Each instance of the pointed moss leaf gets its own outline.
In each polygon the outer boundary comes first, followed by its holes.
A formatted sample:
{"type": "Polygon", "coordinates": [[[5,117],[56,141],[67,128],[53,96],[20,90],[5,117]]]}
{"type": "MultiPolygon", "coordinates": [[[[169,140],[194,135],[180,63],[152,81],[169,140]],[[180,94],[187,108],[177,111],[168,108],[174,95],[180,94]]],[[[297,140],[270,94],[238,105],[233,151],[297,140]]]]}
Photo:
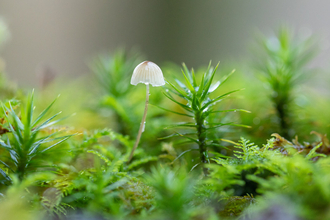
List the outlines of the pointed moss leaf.
{"type": "Polygon", "coordinates": [[[224,138],[220,139],[225,142],[233,144],[237,146],[240,146],[240,144],[230,140],[226,139],[222,139],[224,138]]]}
{"type": "Polygon", "coordinates": [[[166,129],[170,128],[179,127],[188,127],[193,128],[197,127],[197,125],[189,122],[185,123],[181,123],[173,125],[166,127],[166,129]]]}
{"type": "Polygon", "coordinates": [[[182,113],[177,112],[167,109],[164,108],[156,105],[148,104],[154,106],[163,110],[176,114],[189,117],[193,117],[194,116],[190,115],[182,113]]]}
{"type": "Polygon", "coordinates": [[[168,81],[166,81],[172,88],[180,94],[183,95],[181,96],[188,100],[191,100],[191,98],[183,91],[177,88],[175,88],[177,87],[168,81]]]}
{"type": "Polygon", "coordinates": [[[35,128],[34,131],[35,132],[41,131],[40,130],[45,128],[51,125],[50,124],[49,122],[59,115],[60,114],[62,113],[60,112],[56,114],[51,117],[44,122],[40,125],[35,128]]]}
{"type": "Polygon", "coordinates": [[[324,144],[322,142],[316,146],[311,150],[310,151],[306,156],[306,159],[309,159],[307,160],[311,159],[315,157],[326,157],[326,155],[318,153],[315,151],[318,149],[324,144]]]}
{"type": "Polygon", "coordinates": [[[202,163],[198,163],[194,165],[190,170],[190,172],[191,172],[201,164],[202,163]]]}
{"type": "Polygon", "coordinates": [[[198,97],[202,97],[201,96],[204,90],[205,78],[207,73],[205,72],[202,76],[201,82],[198,89],[197,94],[198,97]]]}
{"type": "Polygon", "coordinates": [[[67,136],[60,141],[43,150],[40,152],[43,153],[51,149],[61,143],[73,136],[76,134],[67,136]]]}
{"type": "Polygon", "coordinates": [[[10,177],[0,168],[0,173],[5,179],[7,181],[11,182],[12,181],[10,177]]]}
{"type": "Polygon", "coordinates": [[[195,93],[195,90],[191,83],[184,72],[183,70],[182,73],[185,79],[187,86],[187,88],[191,91],[189,92],[195,93]]]}
{"type": "Polygon", "coordinates": [[[204,90],[202,94],[201,99],[204,100],[206,96],[209,92],[209,90],[211,86],[213,79],[219,65],[219,62],[216,67],[214,69],[209,79],[208,80],[208,81],[205,88],[202,90],[204,90]]]}
{"type": "Polygon", "coordinates": [[[180,87],[184,89],[187,89],[187,86],[180,81],[179,79],[175,79],[175,80],[180,87]]]}
{"type": "Polygon", "coordinates": [[[11,124],[9,124],[9,127],[12,133],[15,138],[15,139],[18,144],[22,144],[23,142],[23,138],[21,133],[19,129],[15,130],[11,124]]]}
{"type": "Polygon", "coordinates": [[[192,67],[191,73],[193,82],[193,85],[196,89],[197,85],[195,74],[194,70],[192,67]]]}
{"type": "Polygon", "coordinates": [[[251,128],[251,126],[240,124],[238,124],[230,122],[231,123],[214,123],[210,125],[214,125],[213,126],[209,126],[208,128],[205,129],[208,130],[214,129],[224,126],[235,126],[240,127],[251,128]]]}
{"type": "Polygon", "coordinates": [[[50,140],[50,137],[54,136],[60,132],[55,132],[53,133],[52,134],[47,136],[40,139],[36,142],[31,145],[31,148],[28,154],[28,155],[32,155],[37,153],[37,151],[41,145],[42,144],[49,142],[50,142],[63,139],[69,137],[73,136],[71,135],[63,136],[55,138],[51,138],[50,140]]]}
{"type": "Polygon", "coordinates": [[[191,98],[189,97],[187,98],[174,90],[171,88],[167,88],[166,91],[168,93],[172,93],[186,100],[189,100],[191,98]]]}
{"type": "Polygon", "coordinates": [[[0,147],[2,147],[6,149],[11,150],[11,149],[4,141],[0,139],[0,147]]]}
{"type": "Polygon", "coordinates": [[[211,111],[210,114],[217,113],[233,112],[239,112],[252,113],[250,111],[242,109],[230,109],[228,110],[223,110],[215,111],[211,111]]]}
{"type": "Polygon", "coordinates": [[[182,65],[183,66],[183,70],[187,75],[187,77],[191,83],[193,81],[191,75],[190,76],[190,71],[189,70],[185,64],[184,62],[182,65]]]}
{"type": "MultiPolygon", "coordinates": [[[[11,116],[13,117],[15,126],[22,131],[24,130],[24,126],[19,118],[16,114],[10,102],[9,101],[10,110],[6,107],[5,107],[11,116]]],[[[5,115],[7,115],[6,113],[5,115]]],[[[8,119],[8,116],[7,117],[8,119]]]]}
{"type": "Polygon", "coordinates": [[[178,155],[171,163],[172,164],[184,155],[189,152],[194,151],[198,151],[198,149],[191,149],[187,150],[178,155]]]}
{"type": "Polygon", "coordinates": [[[213,104],[215,104],[224,98],[235,92],[243,90],[244,89],[237,89],[219,96],[217,98],[213,99],[210,101],[206,103],[205,103],[201,109],[202,110],[206,109],[208,107],[213,104]]]}
{"type": "Polygon", "coordinates": [[[184,134],[183,134],[176,132],[178,135],[185,138],[198,144],[199,143],[197,139],[192,138],[184,134]]]}
{"type": "Polygon", "coordinates": [[[43,110],[32,124],[31,127],[35,127],[42,119],[53,105],[59,97],[58,95],[56,99],[54,99],[54,100],[47,108],[43,110]]]}
{"type": "Polygon", "coordinates": [[[13,172],[14,172],[12,168],[7,164],[1,160],[0,159],[0,163],[7,168],[13,172]]]}
{"type": "Polygon", "coordinates": [[[179,102],[172,97],[167,93],[164,92],[163,94],[172,101],[179,105],[180,106],[184,109],[190,112],[193,112],[191,108],[188,107],[190,106],[187,106],[179,102]]]}
{"type": "MultiPolygon", "coordinates": [[[[64,117],[61,118],[57,120],[50,122],[49,123],[44,125],[41,127],[39,127],[39,131],[40,130],[53,125],[57,123],[66,119],[75,115],[75,112],[74,114],[64,117]]],[[[59,114],[62,112],[57,113],[59,114]]]]}
{"type": "Polygon", "coordinates": [[[9,149],[10,147],[10,150],[8,150],[10,154],[11,158],[15,164],[18,164],[19,154],[23,153],[22,152],[22,149],[18,147],[19,148],[13,149],[10,143],[9,139],[7,139],[7,145],[9,149]]]}
{"type": "Polygon", "coordinates": [[[222,80],[220,80],[220,83],[221,85],[225,83],[233,73],[235,73],[236,70],[234,68],[228,75],[224,76],[222,80]]]}
{"type": "Polygon", "coordinates": [[[27,105],[26,120],[27,120],[25,126],[25,130],[29,130],[28,129],[31,125],[33,116],[34,100],[34,90],[32,90],[32,92],[28,100],[27,105]]]}
{"type": "Polygon", "coordinates": [[[228,156],[222,154],[218,152],[213,151],[209,151],[209,153],[214,155],[215,156],[219,158],[230,158],[232,157],[228,156]]]}
{"type": "MultiPolygon", "coordinates": [[[[182,136],[180,134],[176,133],[160,138],[157,139],[162,140],[168,139],[172,137],[182,136]]],[[[183,135],[196,135],[196,132],[190,132],[188,133],[183,133],[183,135]]]]}
{"type": "Polygon", "coordinates": [[[211,93],[217,89],[220,85],[220,81],[218,81],[212,85],[211,86],[208,91],[208,93],[211,93]]]}

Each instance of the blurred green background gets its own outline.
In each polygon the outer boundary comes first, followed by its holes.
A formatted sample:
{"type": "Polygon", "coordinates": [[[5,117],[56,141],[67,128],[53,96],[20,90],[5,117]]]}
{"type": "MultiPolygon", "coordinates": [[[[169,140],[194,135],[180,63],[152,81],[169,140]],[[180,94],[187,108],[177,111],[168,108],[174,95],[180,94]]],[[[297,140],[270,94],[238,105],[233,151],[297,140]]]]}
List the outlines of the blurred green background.
{"type": "MultiPolygon", "coordinates": [[[[162,68],[166,79],[170,81],[181,77],[180,68],[182,61],[190,68],[194,68],[201,74],[211,59],[214,66],[219,60],[221,63],[215,77],[216,81],[236,68],[235,73],[219,93],[242,88],[246,89],[222,104],[221,109],[236,108],[250,110],[252,114],[240,114],[236,116],[220,116],[226,120],[249,125],[253,129],[229,130],[228,138],[236,139],[243,135],[260,144],[273,133],[279,133],[290,140],[296,135],[306,140],[310,139],[310,132],[314,130],[323,133],[328,133],[330,126],[324,110],[328,108],[329,82],[329,65],[330,31],[327,22],[330,18],[327,9],[330,5],[328,1],[252,1],[161,1],[157,0],[125,1],[54,0],[50,1],[34,0],[23,2],[0,0],[1,36],[0,71],[9,81],[2,80],[2,87],[7,88],[2,97],[12,97],[17,88],[42,90],[36,97],[40,106],[45,108],[49,101],[62,93],[58,109],[69,115],[75,112],[77,116],[68,118],[67,124],[79,128],[91,129],[109,127],[123,134],[133,137],[143,109],[144,88],[140,85],[135,88],[128,84],[134,65],[145,59],[155,62],[162,68]],[[260,81],[262,74],[268,74],[275,70],[280,78],[282,74],[275,68],[285,62],[287,72],[306,75],[301,82],[289,85],[289,95],[284,95],[288,100],[281,104],[281,98],[275,101],[273,96],[281,92],[281,87],[275,88],[277,82],[286,84],[284,79],[272,81],[260,81]],[[276,115],[276,109],[291,105],[287,111],[291,119],[287,128],[279,128],[280,120],[276,115]],[[277,48],[279,42],[283,43],[286,39],[280,39],[279,28],[286,26],[289,31],[282,36],[290,38],[289,47],[277,48]],[[313,42],[311,48],[317,55],[305,60],[304,54],[311,54],[303,40],[311,38],[313,42]],[[140,109],[132,114],[132,106],[140,109]],[[269,90],[271,84],[275,87],[269,90]]],[[[167,115],[168,121],[163,119],[165,112],[151,109],[150,117],[155,117],[167,125],[184,119],[167,115]]],[[[169,103],[164,101],[161,89],[151,88],[151,104],[165,106],[169,103]]],[[[154,130],[153,138],[159,138],[159,134],[154,130]]],[[[156,121],[153,126],[160,126],[156,121]]]]}
{"type": "MultiPolygon", "coordinates": [[[[296,204],[295,215],[312,219],[329,219],[330,187],[329,158],[317,160],[330,154],[330,143],[326,136],[330,131],[329,108],[330,81],[329,68],[330,30],[328,26],[330,1],[265,1],[261,0],[239,1],[177,1],[143,0],[139,1],[43,0],[16,1],[0,0],[0,98],[5,110],[0,115],[0,183],[1,219],[37,219],[31,205],[42,218],[47,215],[53,219],[64,216],[74,208],[110,218],[131,216],[140,219],[166,216],[170,219],[185,219],[189,216],[200,216],[193,219],[218,219],[233,213],[221,213],[225,203],[218,198],[240,199],[250,206],[259,195],[270,201],[284,201],[281,206],[296,204]],[[160,66],[168,83],[164,87],[150,88],[150,102],[145,130],[131,163],[126,163],[141,122],[145,98],[145,85],[134,86],[129,83],[134,67],[147,58],[160,66]],[[52,119],[59,113],[65,120],[54,126],[52,119]],[[36,127],[40,120],[35,119],[40,112],[45,125],[36,127]],[[46,107],[61,94],[51,109],[46,107]],[[269,151],[270,147],[279,149],[285,156],[276,151],[269,151]],[[269,140],[274,132],[276,138],[269,140]],[[317,218],[314,211],[320,211],[317,218]]],[[[237,206],[236,217],[242,213],[243,208],[237,206]]],[[[268,202],[270,208],[275,206],[268,202]]]]}
{"type": "Polygon", "coordinates": [[[241,63],[252,57],[249,48],[257,30],[269,36],[282,23],[288,24],[303,34],[308,35],[315,32],[322,38],[322,51],[320,55],[311,65],[328,68],[329,59],[329,40],[330,30],[328,24],[330,17],[328,10],[330,6],[330,2],[326,0],[313,1],[303,0],[290,0],[266,1],[262,0],[240,1],[207,1],[185,0],[178,1],[150,0],[131,1],[127,0],[99,0],[95,1],[85,0],[52,0],[48,1],[38,0],[20,1],[0,0],[0,15],[6,22],[11,34],[10,40],[3,49],[1,55],[6,62],[6,70],[8,77],[20,85],[29,86],[39,86],[41,72],[47,72],[61,76],[76,77],[90,72],[86,64],[92,56],[101,52],[112,52],[117,48],[123,46],[127,48],[136,47],[145,54],[147,58],[159,64],[170,61],[180,64],[184,62],[189,66],[195,67],[206,64],[211,60],[224,63],[231,61],[241,63]]]}

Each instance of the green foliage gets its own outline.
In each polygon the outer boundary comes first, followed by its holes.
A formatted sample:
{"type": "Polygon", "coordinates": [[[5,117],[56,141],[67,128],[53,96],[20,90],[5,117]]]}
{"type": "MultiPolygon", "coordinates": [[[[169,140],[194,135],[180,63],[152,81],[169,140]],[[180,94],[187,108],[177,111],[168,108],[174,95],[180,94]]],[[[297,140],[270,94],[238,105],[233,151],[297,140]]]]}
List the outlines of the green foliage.
{"type": "Polygon", "coordinates": [[[136,158],[133,162],[126,166],[126,162],[128,158],[129,153],[132,148],[132,141],[130,141],[128,136],[124,136],[108,129],[101,130],[96,130],[93,134],[89,135],[85,134],[85,138],[84,143],[82,147],[86,147],[90,145],[93,145],[92,149],[86,151],[95,155],[103,161],[107,166],[111,166],[112,164],[116,164],[116,171],[120,170],[131,171],[137,169],[146,164],[157,161],[160,157],[147,155],[142,149],[137,150],[136,154],[136,158]],[[106,146],[103,144],[99,143],[98,139],[102,137],[108,137],[112,141],[111,146],[106,146]]]}
{"type": "MultiPolygon", "coordinates": [[[[263,197],[257,197],[256,202],[247,212],[251,219],[255,218],[262,215],[262,210],[268,210],[273,208],[274,202],[269,201],[285,200],[282,205],[287,203],[293,210],[289,211],[291,215],[298,216],[309,219],[326,219],[330,216],[327,208],[329,204],[329,198],[328,191],[329,181],[328,172],[329,162],[328,158],[321,158],[317,162],[313,162],[312,158],[321,156],[317,151],[322,144],[316,146],[305,156],[293,148],[290,149],[290,156],[285,156],[278,151],[273,149],[274,145],[275,139],[269,140],[267,144],[260,148],[242,138],[237,147],[240,151],[235,151],[235,158],[231,158],[223,159],[219,158],[214,160],[217,164],[212,164],[208,165],[210,173],[209,178],[203,181],[203,187],[217,193],[218,197],[223,201],[235,199],[231,195],[244,188],[243,192],[251,194],[251,191],[246,191],[252,183],[256,183],[257,193],[263,197]]],[[[229,206],[219,213],[226,215],[229,213],[237,213],[240,206],[238,205],[230,208],[229,206]]]]}
{"type": "MultiPolygon", "coordinates": [[[[75,219],[77,213],[83,219],[217,219],[267,219],[270,211],[281,214],[281,210],[291,210],[287,216],[275,215],[277,219],[329,219],[330,191],[329,160],[330,144],[323,131],[317,134],[319,141],[299,144],[297,136],[291,143],[277,134],[264,145],[255,145],[256,141],[264,143],[271,133],[279,132],[267,107],[272,101],[278,114],[278,121],[283,133],[290,135],[295,127],[295,119],[292,115],[296,90],[311,70],[306,66],[314,54],[312,38],[298,42],[287,29],[281,29],[277,38],[260,40],[262,46],[256,70],[270,90],[272,96],[268,101],[260,95],[263,89],[261,85],[255,85],[254,79],[245,74],[227,80],[233,72],[217,81],[217,69],[210,66],[202,75],[183,66],[183,81],[177,78],[173,84],[170,80],[171,68],[162,68],[168,82],[163,95],[151,90],[151,103],[167,107],[150,108],[149,121],[141,145],[135,153],[132,163],[127,163],[143,108],[144,88],[129,86],[129,80],[134,67],[140,60],[139,55],[118,51],[112,56],[99,56],[90,67],[98,79],[98,87],[103,90],[102,95],[94,94],[92,86],[80,94],[86,101],[71,100],[77,89],[72,83],[66,93],[67,101],[59,107],[64,111],[71,111],[70,106],[83,106],[87,114],[77,117],[77,121],[85,121],[95,130],[91,130],[89,126],[55,127],[57,114],[52,113],[54,101],[34,118],[34,93],[25,100],[15,91],[7,93],[7,82],[1,79],[0,86],[3,111],[0,111],[0,218],[9,219],[75,219]],[[179,123],[173,126],[176,130],[170,137],[183,137],[170,143],[157,139],[168,135],[163,131],[164,123],[172,125],[174,121],[179,123]],[[242,119],[245,124],[257,125],[246,135],[232,126],[239,126],[242,119]],[[218,107],[218,103],[237,91],[235,87],[248,89],[243,94],[227,101],[218,107]],[[252,107],[255,111],[248,116],[239,106],[252,107]],[[200,159],[196,165],[194,153],[190,158],[186,153],[199,152],[200,159]],[[184,144],[182,152],[177,152],[174,148],[179,142],[184,144]],[[205,175],[193,170],[202,163],[205,175]],[[84,134],[71,137],[74,132],[84,134]],[[246,136],[237,142],[237,137],[246,136]],[[88,108],[92,102],[95,108],[88,108]],[[67,134],[63,136],[64,127],[67,134]]],[[[310,123],[305,125],[307,132],[318,125],[310,123]]],[[[43,89],[42,100],[47,100],[47,91],[43,89]]],[[[53,87],[49,87],[49,96],[54,92],[53,87]]],[[[325,111],[328,105],[324,105],[321,112],[325,111]]]]}
{"type": "Polygon", "coordinates": [[[219,215],[223,217],[230,217],[234,216],[237,217],[241,216],[242,212],[252,205],[255,201],[256,200],[252,197],[248,196],[232,196],[230,197],[222,198],[221,201],[221,203],[225,204],[223,205],[223,209],[219,212],[219,215]]]}
{"type": "Polygon", "coordinates": [[[108,55],[100,56],[94,60],[90,66],[92,71],[96,77],[100,86],[105,94],[102,99],[102,105],[110,107],[113,111],[115,115],[115,119],[117,122],[117,130],[124,135],[131,134],[131,125],[134,120],[127,110],[130,106],[130,100],[129,98],[132,87],[129,83],[131,75],[135,67],[141,60],[139,54],[133,52],[129,53],[123,50],[117,50],[112,56],[108,55]]]}
{"type": "MultiPolygon", "coordinates": [[[[237,158],[232,158],[225,160],[230,163],[245,165],[240,169],[243,170],[247,169],[250,167],[254,167],[260,169],[267,169],[273,171],[273,164],[269,164],[268,158],[279,154],[279,152],[275,151],[269,151],[273,148],[274,140],[275,139],[268,140],[267,144],[262,147],[264,148],[260,149],[260,148],[249,141],[243,138],[241,138],[238,145],[235,146],[240,150],[238,151],[234,151],[234,156],[237,158]]],[[[221,158],[216,161],[221,164],[221,158]]],[[[260,170],[257,171],[260,172],[260,170]]]]}
{"type": "Polygon", "coordinates": [[[296,215],[309,219],[325,219],[329,218],[330,214],[328,210],[328,207],[330,203],[330,196],[329,192],[330,176],[328,170],[330,164],[329,158],[321,159],[316,162],[311,161],[310,158],[318,155],[314,152],[310,152],[313,154],[308,157],[304,157],[298,153],[290,157],[285,157],[281,156],[271,157],[269,159],[272,163],[277,165],[282,172],[278,172],[276,176],[271,176],[265,179],[250,175],[248,178],[259,183],[260,185],[258,191],[265,195],[265,199],[269,198],[280,197],[286,198],[291,203],[296,205],[295,210],[293,210],[296,215]]]}
{"type": "Polygon", "coordinates": [[[266,176],[272,173],[276,173],[280,172],[276,165],[269,158],[281,154],[277,151],[270,150],[273,146],[274,139],[268,141],[268,142],[262,149],[245,139],[241,138],[240,142],[235,146],[239,149],[234,151],[234,157],[224,159],[222,158],[216,158],[212,159],[217,163],[206,166],[209,168],[210,176],[211,177],[204,181],[210,186],[207,186],[219,194],[226,191],[226,195],[239,195],[254,194],[256,186],[250,182],[246,180],[246,175],[251,174],[261,176],[266,176]]]}
{"type": "Polygon", "coordinates": [[[2,102],[2,106],[6,121],[8,122],[7,127],[9,133],[7,140],[0,140],[0,148],[5,149],[10,157],[5,160],[0,160],[1,165],[7,169],[7,172],[0,168],[0,172],[4,179],[0,182],[8,184],[12,181],[8,174],[9,173],[13,173],[18,175],[21,181],[28,172],[34,172],[39,168],[45,165],[45,155],[56,146],[68,139],[73,135],[57,136],[59,132],[54,132],[48,135],[41,137],[40,136],[41,131],[53,125],[62,119],[54,121],[53,119],[61,113],[56,114],[45,120],[44,118],[48,111],[54,103],[54,101],[43,111],[40,114],[37,118],[33,120],[34,107],[33,102],[34,94],[33,93],[28,97],[26,107],[21,107],[21,113],[19,116],[15,111],[10,101],[7,106],[2,102]],[[46,145],[50,143],[52,145],[46,145]]]}
{"type": "Polygon", "coordinates": [[[56,211],[61,212],[63,207],[72,207],[84,210],[84,213],[96,214],[106,216],[116,216],[120,217],[139,214],[141,212],[146,212],[151,208],[152,198],[150,187],[144,184],[139,178],[143,171],[136,170],[151,162],[158,158],[146,155],[142,150],[138,151],[137,158],[132,164],[128,165],[126,163],[132,143],[125,137],[108,129],[104,129],[91,132],[85,132],[83,138],[75,147],[74,156],[69,165],[65,164],[60,165],[57,173],[58,177],[49,184],[61,191],[64,197],[61,201],[60,207],[56,207],[56,211]]]}
{"type": "Polygon", "coordinates": [[[190,212],[188,204],[194,198],[193,189],[195,182],[192,177],[188,177],[186,172],[182,170],[173,171],[167,167],[160,167],[156,168],[154,166],[151,170],[151,174],[145,177],[146,184],[151,185],[155,190],[155,205],[158,210],[160,210],[162,215],[170,219],[188,219],[188,213],[190,212]]]}
{"type": "Polygon", "coordinates": [[[276,37],[267,38],[265,37],[258,39],[259,49],[256,54],[255,71],[269,89],[271,93],[270,98],[277,113],[279,126],[281,130],[280,134],[286,138],[290,138],[294,135],[292,116],[293,118],[292,111],[295,93],[294,93],[298,85],[300,85],[313,72],[307,66],[317,53],[315,46],[315,39],[311,37],[304,39],[300,39],[294,36],[291,30],[285,27],[279,29],[276,37]]]}
{"type": "Polygon", "coordinates": [[[125,97],[132,88],[128,82],[135,67],[141,59],[137,53],[133,52],[129,53],[124,50],[117,50],[112,56],[108,55],[99,56],[99,57],[95,59],[91,66],[91,69],[96,76],[105,93],[115,98],[125,97]]]}
{"type": "Polygon", "coordinates": [[[147,163],[154,161],[158,161],[159,158],[155,156],[149,156],[145,157],[141,158],[143,159],[136,160],[127,167],[128,170],[132,170],[132,169],[140,166],[147,163]]]}
{"type": "Polygon", "coordinates": [[[184,64],[182,72],[184,77],[185,83],[182,83],[180,80],[176,79],[177,86],[170,82],[168,82],[169,88],[164,93],[165,96],[172,101],[180,106],[185,112],[183,113],[161,108],[167,111],[190,118],[190,122],[181,123],[174,126],[173,127],[194,129],[193,132],[181,133],[177,133],[172,136],[180,136],[186,138],[188,142],[198,143],[201,163],[209,163],[208,147],[212,145],[214,140],[208,135],[211,131],[226,125],[239,126],[244,126],[232,122],[226,123],[219,121],[210,123],[208,119],[210,115],[222,112],[239,111],[246,111],[241,109],[219,110],[214,110],[215,105],[231,94],[240,90],[240,89],[231,91],[218,96],[212,99],[212,93],[222,85],[234,71],[227,75],[223,79],[212,84],[218,65],[215,68],[211,67],[211,62],[199,83],[197,82],[194,70],[189,71],[187,67],[184,64]],[[174,98],[173,95],[176,95],[179,99],[174,98]],[[181,100],[184,100],[183,104],[181,100]]]}
{"type": "Polygon", "coordinates": [[[114,163],[111,167],[104,169],[100,167],[93,168],[82,171],[73,181],[73,190],[71,194],[66,197],[63,201],[75,207],[84,208],[88,211],[93,213],[97,213],[103,210],[105,210],[111,214],[115,215],[124,210],[120,210],[121,203],[115,201],[120,198],[118,194],[118,189],[122,186],[129,181],[127,174],[116,171],[114,163]]]}
{"type": "Polygon", "coordinates": [[[1,215],[0,219],[21,219],[34,220],[43,219],[47,218],[46,211],[44,207],[40,203],[41,197],[38,196],[38,189],[47,185],[46,181],[50,181],[55,178],[55,174],[45,173],[35,173],[29,174],[26,178],[21,181],[16,175],[12,175],[12,184],[1,194],[0,199],[0,207],[1,215]]]}
{"type": "Polygon", "coordinates": [[[55,188],[47,188],[43,193],[41,202],[43,207],[45,208],[48,215],[49,216],[52,218],[60,218],[67,215],[67,209],[71,209],[73,210],[75,209],[71,206],[65,203],[61,202],[62,196],[62,192],[55,188]]]}

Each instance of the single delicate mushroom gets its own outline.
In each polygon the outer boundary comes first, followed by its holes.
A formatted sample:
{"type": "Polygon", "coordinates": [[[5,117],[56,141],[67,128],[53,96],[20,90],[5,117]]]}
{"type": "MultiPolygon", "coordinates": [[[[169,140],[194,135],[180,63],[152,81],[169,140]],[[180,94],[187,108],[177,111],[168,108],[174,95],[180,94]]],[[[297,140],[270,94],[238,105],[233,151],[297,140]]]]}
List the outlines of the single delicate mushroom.
{"type": "Polygon", "coordinates": [[[136,85],[140,83],[144,83],[146,86],[146,98],[144,114],[142,119],[137,137],[136,141],[129,157],[128,162],[132,159],[134,152],[136,149],[139,143],[142,133],[144,130],[149,100],[149,84],[150,84],[154,87],[161,86],[165,85],[165,81],[163,75],[163,74],[159,66],[154,63],[150,61],[145,61],[136,66],[136,67],[133,72],[132,78],[131,79],[131,83],[132,85],[136,85]]]}

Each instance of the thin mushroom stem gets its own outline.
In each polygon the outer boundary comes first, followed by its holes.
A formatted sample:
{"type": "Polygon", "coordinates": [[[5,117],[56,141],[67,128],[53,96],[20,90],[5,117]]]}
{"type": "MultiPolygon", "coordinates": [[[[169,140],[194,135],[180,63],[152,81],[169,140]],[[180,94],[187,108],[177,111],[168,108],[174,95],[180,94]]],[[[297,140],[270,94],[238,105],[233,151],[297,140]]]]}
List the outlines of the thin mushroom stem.
{"type": "Polygon", "coordinates": [[[140,126],[136,141],[129,157],[128,162],[130,162],[133,156],[134,152],[138,146],[142,133],[144,130],[147,113],[149,100],[149,83],[146,83],[146,99],[144,113],[140,126]]]}

